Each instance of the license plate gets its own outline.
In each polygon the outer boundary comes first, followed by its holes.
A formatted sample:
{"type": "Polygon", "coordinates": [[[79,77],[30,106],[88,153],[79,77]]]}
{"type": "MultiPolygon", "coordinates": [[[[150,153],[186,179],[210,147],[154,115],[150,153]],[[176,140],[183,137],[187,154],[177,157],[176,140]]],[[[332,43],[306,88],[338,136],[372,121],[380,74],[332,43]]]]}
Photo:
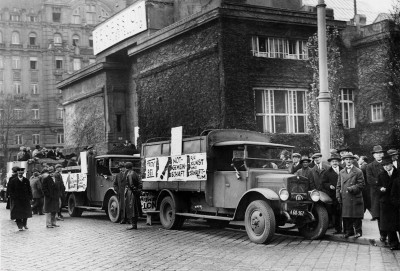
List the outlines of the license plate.
{"type": "Polygon", "coordinates": [[[289,211],[290,215],[297,216],[304,216],[305,212],[306,211],[302,210],[293,209],[289,211]]]}

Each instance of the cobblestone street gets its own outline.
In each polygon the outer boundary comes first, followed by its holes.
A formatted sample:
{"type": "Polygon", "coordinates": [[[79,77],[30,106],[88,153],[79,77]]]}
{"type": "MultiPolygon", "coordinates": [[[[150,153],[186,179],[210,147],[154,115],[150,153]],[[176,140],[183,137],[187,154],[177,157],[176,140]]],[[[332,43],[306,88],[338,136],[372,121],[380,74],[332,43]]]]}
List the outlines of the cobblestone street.
{"type": "Polygon", "coordinates": [[[138,231],[126,231],[126,225],[111,223],[103,213],[92,213],[84,212],[82,218],[71,218],[65,213],[65,221],[59,221],[60,228],[45,229],[45,216],[35,216],[28,220],[29,231],[17,232],[15,223],[9,219],[9,213],[3,202],[0,206],[1,236],[1,270],[196,270],[357,270],[399,270],[400,251],[392,252],[386,248],[329,241],[309,241],[299,237],[277,234],[269,245],[257,245],[249,241],[245,231],[237,229],[226,229],[222,230],[212,229],[200,223],[186,223],[181,231],[170,231],[162,229],[160,225],[147,226],[144,220],[140,221],[138,231]]]}

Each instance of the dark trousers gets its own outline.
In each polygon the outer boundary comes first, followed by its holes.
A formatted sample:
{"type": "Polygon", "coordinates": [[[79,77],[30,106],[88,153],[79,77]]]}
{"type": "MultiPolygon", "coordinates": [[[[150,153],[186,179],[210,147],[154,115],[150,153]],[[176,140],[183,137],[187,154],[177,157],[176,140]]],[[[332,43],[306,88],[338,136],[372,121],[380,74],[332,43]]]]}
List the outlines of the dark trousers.
{"type": "Polygon", "coordinates": [[[39,214],[43,213],[43,209],[44,199],[42,198],[35,198],[33,199],[32,210],[34,214],[40,213],[39,214]]]}
{"type": "Polygon", "coordinates": [[[27,218],[22,218],[24,219],[17,219],[15,220],[17,225],[19,229],[22,229],[23,226],[24,228],[27,224],[27,218]]]}
{"type": "Polygon", "coordinates": [[[330,222],[331,220],[337,232],[342,232],[342,222],[341,211],[341,207],[339,203],[335,203],[331,206],[330,215],[330,222]]]}
{"type": "Polygon", "coordinates": [[[388,243],[391,248],[394,247],[399,247],[399,240],[397,234],[397,232],[395,231],[388,231],[387,233],[388,239],[388,243]]]}
{"type": "Polygon", "coordinates": [[[385,239],[388,237],[388,232],[386,231],[381,230],[380,225],[380,218],[378,217],[377,219],[378,227],[380,234],[380,238],[385,239]]]}
{"type": "Polygon", "coordinates": [[[360,218],[346,218],[348,217],[344,218],[343,219],[344,233],[346,233],[351,235],[359,233],[362,235],[362,219],[360,218]]]}

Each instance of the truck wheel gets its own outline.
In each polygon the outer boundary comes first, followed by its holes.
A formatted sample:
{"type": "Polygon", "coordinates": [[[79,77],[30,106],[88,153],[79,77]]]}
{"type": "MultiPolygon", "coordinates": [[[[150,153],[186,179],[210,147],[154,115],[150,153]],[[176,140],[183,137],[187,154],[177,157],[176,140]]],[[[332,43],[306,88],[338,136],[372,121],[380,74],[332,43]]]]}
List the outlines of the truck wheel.
{"type": "Polygon", "coordinates": [[[324,207],[320,205],[315,205],[312,212],[316,220],[316,221],[308,223],[303,226],[299,228],[299,233],[300,231],[301,235],[307,239],[311,239],[312,240],[320,238],[325,235],[325,233],[328,227],[329,221],[328,213],[325,207],[324,207]]]}
{"type": "Polygon", "coordinates": [[[83,210],[79,208],[76,207],[76,199],[74,194],[71,194],[69,198],[68,199],[68,212],[71,217],[78,217],[82,215],[83,210]]]}
{"type": "Polygon", "coordinates": [[[111,196],[108,202],[107,209],[107,211],[110,221],[115,223],[118,222],[120,214],[119,205],[119,201],[116,195],[112,195],[114,196],[111,196]]]}
{"type": "Polygon", "coordinates": [[[161,201],[160,208],[160,221],[162,225],[165,229],[179,229],[183,224],[184,218],[177,216],[176,215],[177,208],[176,208],[174,200],[169,196],[167,196],[161,201]]]}
{"type": "Polygon", "coordinates": [[[207,223],[211,228],[222,229],[228,226],[229,225],[229,221],[222,220],[208,219],[207,218],[207,223]]]}
{"type": "Polygon", "coordinates": [[[247,208],[245,214],[245,226],[247,234],[249,238],[252,242],[259,243],[266,243],[270,241],[274,235],[275,231],[275,216],[272,209],[266,201],[260,200],[256,200],[251,202],[247,208]]]}

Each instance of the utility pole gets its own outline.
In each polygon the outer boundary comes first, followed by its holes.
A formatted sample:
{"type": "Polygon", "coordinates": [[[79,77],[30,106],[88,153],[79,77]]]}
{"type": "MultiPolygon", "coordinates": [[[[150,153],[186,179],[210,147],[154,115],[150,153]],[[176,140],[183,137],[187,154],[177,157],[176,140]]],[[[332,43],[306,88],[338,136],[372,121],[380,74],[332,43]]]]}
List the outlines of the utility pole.
{"type": "Polygon", "coordinates": [[[330,143],[331,139],[330,132],[330,103],[331,99],[328,86],[328,78],[327,55],[326,26],[326,5],[324,0],[319,0],[317,7],[318,33],[318,46],[319,68],[319,94],[318,98],[319,102],[320,140],[320,150],[324,160],[328,159],[330,155],[330,143]]]}

